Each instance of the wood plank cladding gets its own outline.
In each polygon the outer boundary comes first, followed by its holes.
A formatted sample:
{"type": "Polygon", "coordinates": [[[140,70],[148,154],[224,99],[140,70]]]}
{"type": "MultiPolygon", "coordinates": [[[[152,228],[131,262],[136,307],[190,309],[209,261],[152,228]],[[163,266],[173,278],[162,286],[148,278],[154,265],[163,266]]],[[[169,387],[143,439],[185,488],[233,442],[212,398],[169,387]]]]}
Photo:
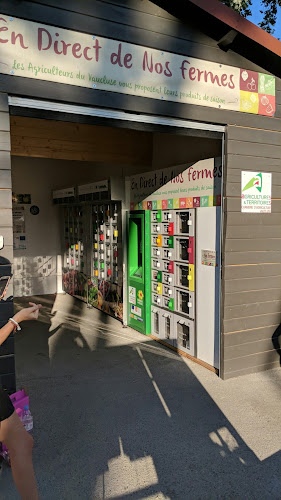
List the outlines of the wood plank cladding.
{"type": "Polygon", "coordinates": [[[132,130],[74,123],[13,116],[11,120],[11,154],[18,156],[60,159],[69,160],[112,162],[123,164],[138,165],[151,164],[153,148],[153,135],[147,132],[139,132],[132,130]]]}
{"type": "Polygon", "coordinates": [[[233,126],[227,126],[226,154],[225,214],[225,238],[223,256],[223,344],[224,348],[223,377],[228,378],[280,366],[280,358],[271,339],[281,322],[281,133],[262,129],[233,126]],[[243,171],[272,172],[272,214],[253,214],[241,213],[241,173],[243,171]]]}

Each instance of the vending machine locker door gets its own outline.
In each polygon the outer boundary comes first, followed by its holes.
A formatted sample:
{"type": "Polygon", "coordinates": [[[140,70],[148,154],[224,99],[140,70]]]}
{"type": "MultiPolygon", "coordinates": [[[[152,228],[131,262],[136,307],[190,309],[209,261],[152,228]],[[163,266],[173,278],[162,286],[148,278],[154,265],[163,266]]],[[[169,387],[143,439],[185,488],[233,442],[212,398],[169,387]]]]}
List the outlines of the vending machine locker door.
{"type": "Polygon", "coordinates": [[[151,234],[160,234],[161,232],[161,224],[159,223],[152,223],[151,226],[151,234]]]}
{"type": "Polygon", "coordinates": [[[173,274],[174,272],[174,263],[173,261],[163,260],[162,263],[162,269],[165,273],[169,273],[173,274]]]}
{"type": "Polygon", "coordinates": [[[174,298],[174,287],[167,285],[162,284],[162,295],[170,298],[174,298]]]}
{"type": "Polygon", "coordinates": [[[162,283],[171,286],[169,287],[173,287],[174,285],[174,275],[170,273],[167,273],[163,272],[162,275],[162,283]]]}
{"type": "Polygon", "coordinates": [[[174,260],[174,249],[167,248],[163,248],[163,259],[170,260],[174,260]]]}
{"type": "Polygon", "coordinates": [[[163,302],[163,298],[162,295],[160,295],[156,293],[152,293],[152,304],[158,306],[158,307],[162,307],[163,302]]]}
{"type": "Polygon", "coordinates": [[[162,267],[163,265],[162,260],[161,260],[157,258],[152,258],[151,261],[151,268],[154,269],[161,271],[162,271],[162,267]]]}
{"type": "Polygon", "coordinates": [[[195,336],[194,321],[183,317],[179,315],[174,315],[174,327],[176,336],[176,340],[175,344],[178,349],[187,353],[191,355],[191,356],[195,356],[195,336]]]}
{"type": "MultiPolygon", "coordinates": [[[[185,315],[194,320],[195,314],[194,293],[184,289],[175,288],[175,310],[180,313],[185,315]]],[[[165,286],[164,288],[163,286],[163,295],[165,290],[164,291],[165,286]]]]}
{"type": "Polygon", "coordinates": [[[161,329],[161,337],[165,342],[174,346],[175,342],[174,315],[174,314],[167,311],[165,311],[161,310],[161,319],[160,323],[161,329]]]}
{"type": "Polygon", "coordinates": [[[165,248],[173,248],[174,246],[174,241],[173,236],[162,235],[162,247],[165,248]]]}
{"type": "Polygon", "coordinates": [[[162,299],[162,306],[168,310],[170,311],[174,311],[174,298],[167,297],[163,296],[162,299]]]}
{"type": "Polygon", "coordinates": [[[151,277],[152,281],[156,281],[161,283],[162,281],[162,271],[157,271],[159,270],[152,269],[151,272],[151,277]]]}
{"type": "Polygon", "coordinates": [[[194,236],[195,209],[185,210],[187,209],[183,210],[176,210],[175,219],[175,234],[179,235],[183,235],[194,236]]]}
{"type": "Polygon", "coordinates": [[[190,291],[194,291],[194,265],[188,264],[190,265],[176,262],[175,265],[175,286],[185,288],[190,291]]]}
{"type": "Polygon", "coordinates": [[[163,289],[162,291],[163,286],[162,283],[156,282],[158,281],[153,281],[151,286],[152,290],[152,292],[156,293],[160,295],[164,294],[163,293],[163,289]]]}
{"type": "Polygon", "coordinates": [[[159,337],[160,335],[161,330],[160,323],[161,313],[161,309],[154,306],[151,306],[151,334],[156,336],[159,337]]]}
{"type": "Polygon", "coordinates": [[[158,247],[152,247],[151,251],[152,257],[154,257],[158,259],[161,259],[162,257],[162,248],[158,247]]]}
{"type": "Polygon", "coordinates": [[[151,307],[151,334],[171,345],[174,345],[175,341],[174,334],[174,329],[173,314],[153,305],[151,307]]]}
{"type": "Polygon", "coordinates": [[[163,223],[167,223],[174,222],[174,210],[162,210],[162,215],[161,219],[163,223]]]}
{"type": "Polygon", "coordinates": [[[161,221],[161,210],[157,210],[155,211],[151,211],[151,222],[156,222],[160,223],[161,221]]]}
{"type": "Polygon", "coordinates": [[[183,261],[192,264],[194,264],[194,237],[177,237],[179,236],[175,237],[175,260],[179,261],[183,261]]]}
{"type": "Polygon", "coordinates": [[[162,231],[161,231],[163,235],[168,235],[173,236],[174,234],[174,224],[173,222],[170,222],[166,223],[162,223],[162,231]]]}
{"type": "Polygon", "coordinates": [[[150,222],[150,215],[149,211],[131,211],[128,217],[128,325],[144,334],[150,334],[151,330],[151,245],[150,222]]]}

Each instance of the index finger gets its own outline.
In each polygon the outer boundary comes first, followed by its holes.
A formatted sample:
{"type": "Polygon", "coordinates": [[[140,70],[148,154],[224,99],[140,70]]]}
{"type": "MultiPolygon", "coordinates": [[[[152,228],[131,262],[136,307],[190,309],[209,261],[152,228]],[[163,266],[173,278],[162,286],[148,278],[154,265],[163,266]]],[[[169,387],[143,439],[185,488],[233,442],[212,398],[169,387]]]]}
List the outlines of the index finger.
{"type": "Polygon", "coordinates": [[[36,304],[32,302],[29,302],[29,305],[33,307],[37,307],[35,308],[40,309],[42,306],[42,304],[36,304]]]}

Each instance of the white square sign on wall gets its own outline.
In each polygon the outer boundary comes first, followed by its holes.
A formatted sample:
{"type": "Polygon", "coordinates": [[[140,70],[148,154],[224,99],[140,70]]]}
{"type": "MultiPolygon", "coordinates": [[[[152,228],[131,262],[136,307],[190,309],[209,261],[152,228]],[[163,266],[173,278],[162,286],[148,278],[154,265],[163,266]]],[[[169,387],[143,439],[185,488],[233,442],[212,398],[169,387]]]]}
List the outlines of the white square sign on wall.
{"type": "Polygon", "coordinates": [[[272,180],[272,173],[267,173],[243,171],[241,173],[241,212],[248,213],[271,213],[271,202],[272,180]]]}

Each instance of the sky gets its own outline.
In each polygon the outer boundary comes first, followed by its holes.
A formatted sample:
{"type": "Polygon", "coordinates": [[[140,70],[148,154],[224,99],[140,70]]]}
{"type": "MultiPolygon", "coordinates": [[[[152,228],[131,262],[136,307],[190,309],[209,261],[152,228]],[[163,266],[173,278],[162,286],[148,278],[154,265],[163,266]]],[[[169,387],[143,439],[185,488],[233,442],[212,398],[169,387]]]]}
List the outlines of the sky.
{"type": "MultiPolygon", "coordinates": [[[[252,16],[247,18],[249,20],[255,24],[258,25],[258,24],[262,19],[262,14],[260,14],[260,10],[262,9],[260,0],[252,0],[252,4],[253,4],[251,8],[252,12],[252,16]]],[[[277,38],[281,39],[281,10],[279,7],[278,9],[278,13],[277,22],[275,26],[275,31],[273,35],[277,38]]]]}

